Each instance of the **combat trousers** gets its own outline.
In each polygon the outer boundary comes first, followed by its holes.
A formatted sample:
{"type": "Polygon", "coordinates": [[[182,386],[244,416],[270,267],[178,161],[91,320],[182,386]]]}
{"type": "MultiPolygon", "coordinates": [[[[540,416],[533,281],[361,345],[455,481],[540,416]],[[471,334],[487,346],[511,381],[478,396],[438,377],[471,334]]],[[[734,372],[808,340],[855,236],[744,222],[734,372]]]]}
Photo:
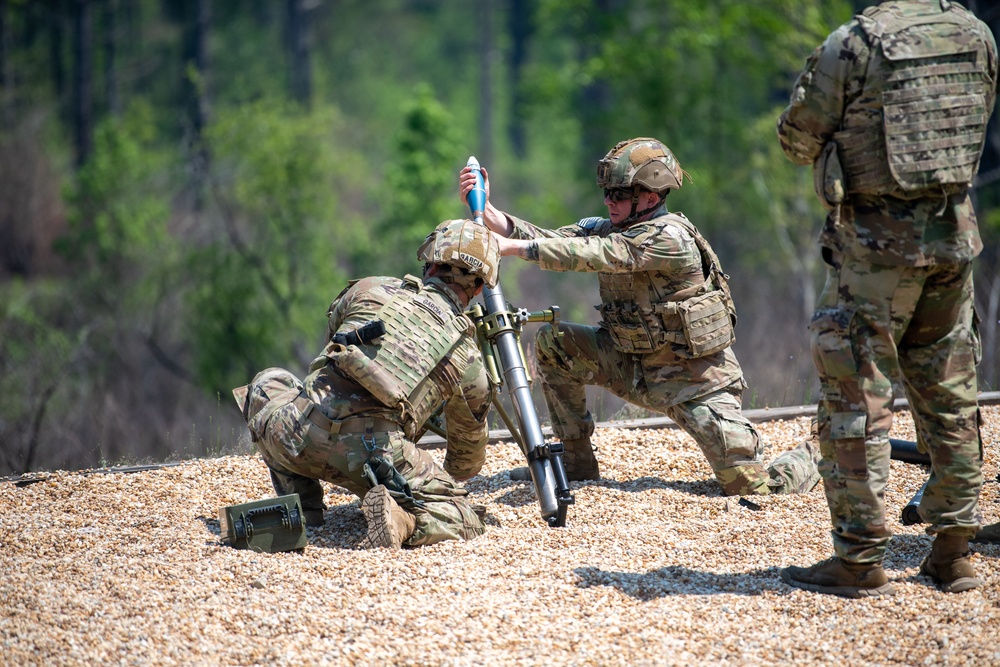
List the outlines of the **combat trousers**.
{"type": "Polygon", "coordinates": [[[822,389],[818,412],[822,459],[820,468],[831,514],[835,554],[857,564],[881,562],[891,535],[885,520],[884,491],[889,473],[893,394],[892,379],[898,372],[915,422],[919,445],[929,453],[933,467],[919,510],[930,534],[947,533],[972,536],[981,522],[978,500],[981,487],[983,451],[979,429],[976,365],[981,352],[974,317],[972,266],[968,263],[919,267],[877,265],[834,253],[820,300],[810,325],[812,350],[822,389]]]}
{"type": "Polygon", "coordinates": [[[276,493],[299,493],[304,509],[322,509],[323,489],[318,479],[340,486],[362,498],[375,483],[385,484],[396,502],[416,517],[416,526],[412,536],[403,543],[408,546],[426,545],[449,539],[471,539],[485,532],[485,526],[467,499],[467,490],[436,463],[429,453],[416,447],[401,431],[329,434],[302,417],[298,407],[291,402],[275,411],[268,421],[264,436],[256,444],[271,471],[276,493]],[[380,461],[393,464],[379,466],[380,461]]]}
{"type": "Polygon", "coordinates": [[[808,450],[800,449],[785,452],[766,468],[763,462],[764,445],[759,432],[743,415],[740,398],[744,387],[741,373],[719,387],[683,381],[674,375],[658,383],[660,375],[643,366],[642,355],[624,353],[616,349],[606,328],[564,322],[558,326],[563,336],[556,338],[550,325],[540,326],[536,338],[536,357],[544,395],[555,435],[565,440],[591,436],[594,429],[593,418],[586,405],[585,385],[600,386],[628,402],[668,416],[693,438],[710,464],[726,495],[742,495],[811,491],[820,478],[815,463],[808,450]]]}

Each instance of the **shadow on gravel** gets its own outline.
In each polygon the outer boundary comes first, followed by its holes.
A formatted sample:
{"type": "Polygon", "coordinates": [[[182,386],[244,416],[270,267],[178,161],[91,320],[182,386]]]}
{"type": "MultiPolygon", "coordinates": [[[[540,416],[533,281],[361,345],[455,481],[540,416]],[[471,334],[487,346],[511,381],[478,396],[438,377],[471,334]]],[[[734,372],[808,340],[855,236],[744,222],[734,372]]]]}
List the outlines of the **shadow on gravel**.
{"type": "MultiPolygon", "coordinates": [[[[606,478],[571,482],[569,487],[574,490],[590,487],[601,487],[628,493],[638,493],[657,489],[670,490],[694,496],[707,497],[722,497],[722,491],[714,479],[693,482],[689,481],[669,480],[658,477],[647,476],[631,480],[618,480],[606,478]]],[[[472,495],[485,492],[492,488],[510,487],[509,491],[498,498],[496,502],[513,507],[519,507],[536,502],[531,482],[510,480],[507,472],[493,475],[487,478],[475,478],[466,483],[466,487],[472,495]]]]}
{"type": "Polygon", "coordinates": [[[496,499],[496,503],[516,508],[525,506],[536,502],[533,489],[529,483],[511,483],[517,486],[496,499]]]}
{"type": "Polygon", "coordinates": [[[623,572],[607,571],[591,567],[577,568],[572,571],[580,578],[576,585],[581,588],[600,586],[609,586],[639,600],[647,601],[673,595],[706,595],[723,594],[758,595],[767,590],[792,590],[780,580],[780,568],[774,567],[737,574],[721,574],[690,569],[682,566],[670,566],[642,574],[623,572]]]}
{"type": "MultiPolygon", "coordinates": [[[[575,568],[573,572],[580,578],[576,585],[580,588],[608,586],[639,600],[646,601],[673,595],[710,595],[719,594],[758,595],[765,591],[791,592],[795,590],[780,579],[780,567],[770,567],[737,574],[722,574],[691,569],[683,566],[671,566],[644,573],[609,571],[594,567],[575,568]]],[[[912,571],[917,568],[930,549],[930,537],[917,535],[898,535],[893,537],[886,555],[885,566],[892,580],[898,583],[912,583],[937,588],[929,577],[912,573],[908,576],[900,576],[903,571],[912,571]]],[[[1000,556],[1000,545],[984,544],[972,544],[972,550],[988,557],[1000,556]]],[[[797,563],[806,567],[812,563],[797,563]]]]}
{"type": "MultiPolygon", "coordinates": [[[[627,595],[643,601],[674,595],[706,595],[721,594],[758,595],[767,590],[790,592],[796,589],[784,584],[780,577],[780,567],[770,567],[737,574],[722,574],[691,569],[683,566],[670,566],[644,573],[609,571],[594,567],[579,567],[572,571],[580,578],[576,585],[580,588],[603,586],[615,588],[627,595]]],[[[937,588],[930,578],[916,573],[923,559],[930,551],[931,537],[923,535],[895,535],[890,543],[884,564],[891,580],[900,583],[910,583],[937,588]],[[910,572],[906,577],[902,572],[910,572]]],[[[985,557],[1000,557],[1000,545],[974,543],[971,550],[985,557]]],[[[805,567],[813,563],[802,562],[796,564],[805,567]]]]}
{"type": "Polygon", "coordinates": [[[696,481],[697,482],[664,479],[660,477],[647,476],[631,480],[621,480],[603,479],[594,481],[580,482],[578,486],[600,486],[630,493],[638,493],[650,490],[659,489],[672,490],[690,495],[708,497],[719,497],[723,495],[720,487],[714,480],[696,481]]]}
{"type": "Polygon", "coordinates": [[[307,529],[307,535],[310,545],[316,547],[354,550],[367,533],[367,524],[358,504],[353,502],[348,504],[334,505],[328,508],[324,513],[324,522],[322,526],[307,529]]]}
{"type": "Polygon", "coordinates": [[[213,534],[215,539],[207,540],[205,544],[212,545],[222,545],[221,536],[221,527],[218,519],[202,515],[195,518],[204,524],[206,529],[213,534]]]}

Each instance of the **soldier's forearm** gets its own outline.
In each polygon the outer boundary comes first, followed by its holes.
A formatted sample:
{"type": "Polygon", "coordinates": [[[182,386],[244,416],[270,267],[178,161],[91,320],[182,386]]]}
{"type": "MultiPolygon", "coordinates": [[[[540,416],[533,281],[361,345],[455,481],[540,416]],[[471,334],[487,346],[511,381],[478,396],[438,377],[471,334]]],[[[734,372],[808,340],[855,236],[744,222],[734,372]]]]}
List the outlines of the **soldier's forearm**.
{"type": "Polygon", "coordinates": [[[537,241],[531,240],[499,238],[499,248],[501,256],[505,257],[510,256],[518,257],[525,260],[537,262],[539,257],[538,245],[537,241]]]}
{"type": "Polygon", "coordinates": [[[495,207],[488,201],[487,201],[483,215],[484,222],[491,231],[503,237],[509,237],[513,230],[514,225],[507,215],[495,207]]]}

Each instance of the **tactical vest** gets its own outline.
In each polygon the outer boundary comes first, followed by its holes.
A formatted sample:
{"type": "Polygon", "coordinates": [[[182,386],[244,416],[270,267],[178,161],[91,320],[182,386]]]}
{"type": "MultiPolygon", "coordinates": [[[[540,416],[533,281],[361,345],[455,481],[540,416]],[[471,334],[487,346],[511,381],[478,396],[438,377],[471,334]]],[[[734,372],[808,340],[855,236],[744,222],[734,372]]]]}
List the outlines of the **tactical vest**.
{"type": "MultiPolygon", "coordinates": [[[[454,387],[443,387],[429,377],[438,364],[466,337],[474,335],[473,323],[463,314],[456,314],[433,298],[418,278],[406,275],[400,288],[378,312],[377,317],[383,321],[386,333],[377,344],[362,347],[341,345],[331,340],[323,354],[342,374],[355,380],[383,404],[397,413],[405,429],[410,432],[406,422],[422,425],[443,400],[450,396],[454,387]]],[[[454,358],[454,377],[460,379],[465,373],[465,358],[454,358]]]]}
{"type": "Polygon", "coordinates": [[[661,271],[644,271],[624,273],[601,272],[598,277],[602,304],[596,307],[602,315],[601,325],[608,328],[617,348],[623,352],[641,354],[655,352],[670,344],[675,354],[684,358],[697,358],[721,351],[734,342],[736,316],[726,276],[713,249],[695,227],[682,215],[668,214],[656,221],[684,229],[693,237],[701,257],[700,271],[690,276],[673,277],[661,271]]]}
{"type": "Polygon", "coordinates": [[[988,99],[992,85],[989,78],[987,38],[983,26],[973,15],[955,4],[944,12],[935,7],[891,3],[869,8],[855,17],[872,46],[864,86],[856,104],[882,108],[880,123],[877,114],[868,114],[873,124],[845,128],[834,134],[849,193],[885,195],[903,198],[951,194],[967,190],[974,178],[985,141],[988,116],[988,99]]]}

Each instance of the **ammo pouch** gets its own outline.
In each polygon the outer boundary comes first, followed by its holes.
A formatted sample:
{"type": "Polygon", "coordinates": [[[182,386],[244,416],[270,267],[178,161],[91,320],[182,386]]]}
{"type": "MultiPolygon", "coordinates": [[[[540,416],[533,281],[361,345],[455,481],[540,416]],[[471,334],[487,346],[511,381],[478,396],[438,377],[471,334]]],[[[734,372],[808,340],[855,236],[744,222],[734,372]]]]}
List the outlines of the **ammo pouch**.
{"type": "Polygon", "coordinates": [[[685,358],[698,358],[716,353],[732,345],[735,340],[735,333],[731,311],[731,303],[726,293],[721,290],[715,290],[677,302],[670,302],[661,306],[674,312],[679,316],[681,323],[681,331],[674,334],[675,342],[682,345],[674,347],[674,352],[679,356],[685,358]]]}
{"type": "Polygon", "coordinates": [[[662,318],[656,307],[642,307],[633,302],[616,302],[614,303],[604,303],[596,307],[601,314],[602,324],[607,327],[618,349],[625,353],[638,354],[650,353],[660,349],[673,339],[665,328],[662,318]]]}

